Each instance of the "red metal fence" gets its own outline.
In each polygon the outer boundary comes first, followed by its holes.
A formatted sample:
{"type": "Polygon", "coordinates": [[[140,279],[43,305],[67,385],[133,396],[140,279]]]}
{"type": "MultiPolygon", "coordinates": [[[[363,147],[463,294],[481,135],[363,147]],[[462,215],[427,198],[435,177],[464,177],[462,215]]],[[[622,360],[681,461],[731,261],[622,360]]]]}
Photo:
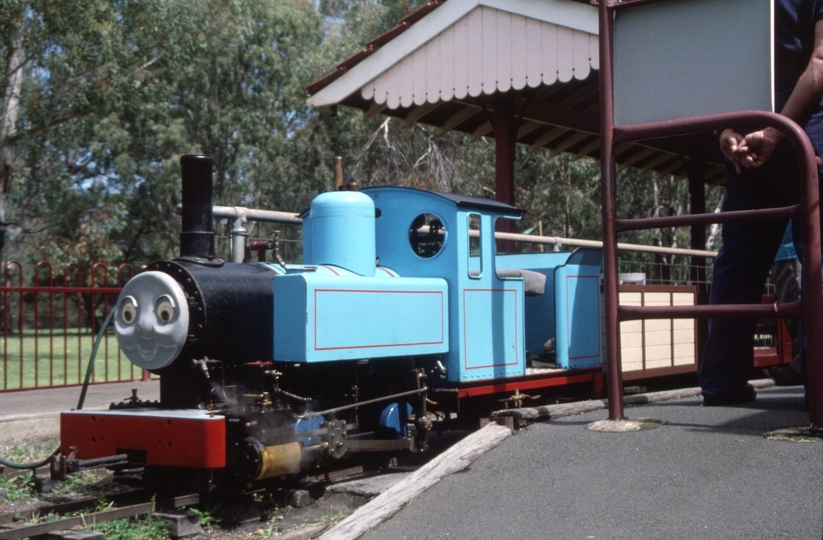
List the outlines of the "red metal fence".
{"type": "MultiPolygon", "coordinates": [[[[112,269],[98,262],[89,267],[84,267],[77,263],[68,263],[56,272],[51,264],[44,261],[36,264],[31,274],[27,278],[22,263],[10,260],[4,266],[2,287],[0,287],[0,304],[2,324],[2,362],[0,366],[0,392],[24,389],[82,384],[99,327],[115,304],[122,286],[134,275],[134,270],[128,264],[112,269]]],[[[111,326],[104,335],[96,357],[92,382],[104,382],[133,380],[143,376],[142,371],[131,364],[120,351],[111,326]]]]}

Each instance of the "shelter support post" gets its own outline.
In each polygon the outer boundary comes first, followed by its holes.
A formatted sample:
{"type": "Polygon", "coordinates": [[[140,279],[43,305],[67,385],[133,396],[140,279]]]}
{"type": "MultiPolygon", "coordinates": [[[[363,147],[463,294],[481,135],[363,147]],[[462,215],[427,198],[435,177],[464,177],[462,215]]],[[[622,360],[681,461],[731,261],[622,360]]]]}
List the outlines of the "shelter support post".
{"type": "MultiPolygon", "coordinates": [[[[702,148],[693,148],[687,171],[689,186],[690,209],[692,214],[706,214],[705,178],[709,163],[707,152],[702,148]]],[[[706,250],[706,225],[692,225],[690,233],[690,249],[706,250]]],[[[690,278],[693,283],[706,283],[706,257],[692,257],[691,273],[690,278]]]]}
{"type": "Polygon", "coordinates": [[[516,126],[517,122],[514,113],[514,103],[504,95],[495,99],[493,114],[493,130],[495,142],[496,174],[496,200],[515,206],[514,185],[514,166],[516,154],[516,126]]]}
{"type": "MultiPolygon", "coordinates": [[[[496,171],[496,200],[515,206],[514,175],[514,167],[516,156],[517,122],[514,112],[514,102],[505,95],[495,99],[493,114],[493,130],[495,141],[496,171]]],[[[513,220],[498,220],[495,226],[495,232],[512,233],[516,231],[513,220]]],[[[514,242],[504,241],[496,244],[498,252],[515,252],[514,242]]]]}
{"type": "MultiPolygon", "coordinates": [[[[691,157],[687,170],[689,189],[690,210],[692,214],[706,214],[706,195],[705,178],[709,163],[709,153],[701,141],[692,148],[691,157]]],[[[707,277],[707,257],[691,256],[690,279],[692,283],[697,285],[697,304],[707,304],[709,300],[707,277]]],[[[695,249],[706,250],[706,225],[692,225],[690,232],[690,248],[695,249]]],[[[708,335],[708,320],[699,320],[697,325],[696,344],[699,365],[700,357],[708,335]]]]}
{"type": "Polygon", "coordinates": [[[614,153],[615,144],[613,139],[614,127],[612,53],[613,18],[610,9],[610,2],[601,0],[599,8],[600,40],[599,44],[600,64],[599,84],[601,151],[602,218],[604,253],[606,368],[610,420],[619,420],[623,418],[623,393],[619,337],[618,306],[618,274],[616,194],[616,167],[614,153]]]}

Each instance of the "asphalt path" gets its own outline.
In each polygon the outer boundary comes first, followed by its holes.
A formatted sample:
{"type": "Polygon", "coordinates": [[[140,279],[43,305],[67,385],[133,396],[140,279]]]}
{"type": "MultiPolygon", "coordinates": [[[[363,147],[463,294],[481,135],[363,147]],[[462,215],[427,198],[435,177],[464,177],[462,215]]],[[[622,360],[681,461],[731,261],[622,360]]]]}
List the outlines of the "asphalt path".
{"type": "Polygon", "coordinates": [[[607,418],[606,410],[530,426],[479,459],[467,472],[449,476],[411,502],[406,508],[362,537],[367,540],[392,539],[704,539],[819,539],[823,533],[823,442],[788,442],[765,439],[764,433],[780,427],[808,425],[801,387],[759,389],[756,403],[726,408],[704,408],[699,397],[628,408],[624,411],[628,418],[654,418],[667,422],[657,429],[626,433],[602,433],[585,429],[589,423],[607,418]]]}
{"type": "MultiPolygon", "coordinates": [[[[0,393],[0,422],[43,417],[58,417],[60,412],[72,410],[77,407],[83,386],[58,387],[4,392],[0,393]]],[[[154,379],[147,381],[136,381],[96,384],[89,385],[84,402],[83,409],[108,409],[111,402],[118,402],[131,398],[133,389],[137,391],[138,398],[144,400],[159,400],[159,380],[154,379]]]]}
{"type": "MultiPolygon", "coordinates": [[[[54,445],[59,438],[59,424],[60,412],[72,410],[77,407],[82,390],[82,386],[71,386],[19,391],[0,392],[0,449],[11,446],[22,445],[54,445]]],[[[120,402],[132,396],[133,390],[137,390],[138,398],[144,400],[159,400],[159,381],[155,379],[148,381],[135,381],[116,383],[94,384],[89,386],[83,408],[89,410],[97,410],[108,409],[111,402],[120,402]]]]}

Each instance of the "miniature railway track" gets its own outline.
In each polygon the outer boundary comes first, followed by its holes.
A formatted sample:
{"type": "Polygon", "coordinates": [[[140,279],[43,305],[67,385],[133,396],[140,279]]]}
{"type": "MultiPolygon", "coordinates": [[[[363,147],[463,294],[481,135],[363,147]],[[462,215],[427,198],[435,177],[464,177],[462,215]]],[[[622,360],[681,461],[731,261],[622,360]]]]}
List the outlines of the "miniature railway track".
{"type": "MultiPolygon", "coordinates": [[[[120,519],[179,509],[199,504],[201,499],[198,493],[153,501],[151,492],[144,489],[135,489],[105,496],[88,497],[66,502],[0,514],[0,540],[28,538],[78,526],[85,526],[120,519]],[[36,523],[42,516],[66,516],[44,523],[36,523]],[[94,511],[104,505],[106,510],[94,511]]],[[[374,477],[386,473],[413,472],[466,435],[464,431],[447,431],[443,434],[433,436],[430,441],[431,447],[427,453],[399,453],[378,465],[364,455],[333,467],[318,471],[305,477],[300,489],[311,489],[311,485],[329,485],[374,477]]],[[[5,471],[10,477],[30,471],[5,471]]],[[[48,476],[48,468],[38,469],[41,477],[48,476]]],[[[283,486],[286,491],[296,488],[283,486]]]]}
{"type": "MultiPolygon", "coordinates": [[[[0,540],[22,539],[46,534],[52,531],[63,530],[78,526],[86,526],[119,519],[134,517],[196,505],[200,502],[200,496],[196,493],[151,502],[152,493],[142,489],[138,489],[102,497],[88,497],[72,501],[0,514],[0,540]],[[77,514],[42,523],[37,523],[38,518],[49,515],[64,516],[68,514],[77,514]],[[101,502],[115,507],[99,511],[93,511],[101,506],[101,502]]],[[[395,463],[385,468],[368,466],[363,464],[351,464],[332,469],[307,477],[308,484],[330,484],[372,477],[385,472],[409,472],[418,469],[420,464],[399,464],[395,463]]]]}
{"type": "Polygon", "coordinates": [[[53,514],[66,514],[95,508],[100,502],[100,498],[89,498],[42,507],[22,513],[0,514],[0,540],[8,540],[26,538],[45,534],[51,531],[68,529],[79,525],[83,526],[148,514],[160,510],[170,510],[198,504],[200,497],[196,494],[190,494],[154,502],[150,500],[151,494],[145,491],[132,491],[107,498],[107,502],[130,501],[144,499],[143,502],[67,517],[44,523],[17,523],[17,518],[34,519],[38,516],[53,514]]]}

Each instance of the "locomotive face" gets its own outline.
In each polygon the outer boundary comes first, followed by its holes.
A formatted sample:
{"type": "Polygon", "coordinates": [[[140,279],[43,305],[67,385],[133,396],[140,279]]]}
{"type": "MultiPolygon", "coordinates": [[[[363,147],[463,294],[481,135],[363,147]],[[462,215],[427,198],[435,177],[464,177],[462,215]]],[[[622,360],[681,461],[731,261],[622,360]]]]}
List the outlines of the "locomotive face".
{"type": "Polygon", "coordinates": [[[131,362],[144,369],[155,370],[168,366],[176,359],[186,342],[189,323],[189,311],[183,290],[171,276],[162,272],[148,271],[134,277],[124,287],[119,298],[115,320],[115,328],[119,345],[131,362]]]}

